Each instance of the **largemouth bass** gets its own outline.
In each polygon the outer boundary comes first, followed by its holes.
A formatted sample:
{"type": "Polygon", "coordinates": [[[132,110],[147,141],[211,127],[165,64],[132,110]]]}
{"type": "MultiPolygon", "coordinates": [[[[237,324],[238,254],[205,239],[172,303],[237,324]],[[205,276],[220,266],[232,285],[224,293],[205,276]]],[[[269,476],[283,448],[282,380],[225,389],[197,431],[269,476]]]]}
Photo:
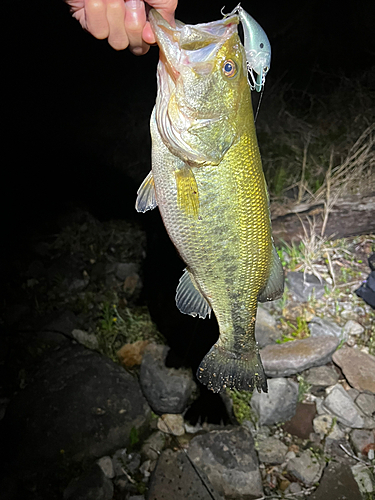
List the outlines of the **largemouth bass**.
{"type": "Polygon", "coordinates": [[[148,16],[160,50],[160,58],[157,71],[158,83],[157,99],[151,118],[152,152],[152,170],[138,190],[136,208],[140,213],[158,207],[169,235],[187,266],[177,287],[176,304],[181,312],[204,318],[213,310],[218,321],[220,332],[219,339],[204,358],[197,372],[198,379],[216,393],[227,388],[267,391],[267,383],[254,334],[258,301],[272,300],[279,297],[283,290],[283,273],[280,261],[272,242],[268,197],[255,130],[245,52],[237,33],[238,15],[230,15],[219,21],[195,25],[185,25],[177,20],[175,27],[170,26],[157,11],[151,10],[148,16]]]}

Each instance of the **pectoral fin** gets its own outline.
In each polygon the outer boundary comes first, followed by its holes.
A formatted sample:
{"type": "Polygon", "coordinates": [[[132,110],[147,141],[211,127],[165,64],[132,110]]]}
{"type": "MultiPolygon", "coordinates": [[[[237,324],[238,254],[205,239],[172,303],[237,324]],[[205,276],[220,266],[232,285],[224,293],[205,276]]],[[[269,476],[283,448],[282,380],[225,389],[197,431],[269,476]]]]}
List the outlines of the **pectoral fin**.
{"type": "Polygon", "coordinates": [[[198,218],[199,203],[199,199],[198,188],[194,174],[190,167],[186,166],[186,167],[175,171],[175,175],[177,187],[177,200],[179,208],[183,210],[186,214],[191,215],[196,218],[198,218]]]}
{"type": "Polygon", "coordinates": [[[210,318],[211,311],[211,307],[193,282],[193,279],[189,271],[185,269],[177,287],[176,294],[176,304],[181,313],[192,315],[194,317],[198,315],[199,317],[204,319],[208,315],[210,318]]]}
{"type": "Polygon", "coordinates": [[[142,183],[137,192],[137,196],[135,208],[136,208],[137,212],[141,212],[143,213],[147,211],[156,208],[157,204],[155,193],[155,188],[153,176],[151,170],[142,183]]]}
{"type": "Polygon", "coordinates": [[[274,300],[279,298],[282,296],[284,288],[284,277],[282,265],[276,249],[273,244],[272,253],[272,259],[270,277],[269,275],[268,281],[265,287],[260,294],[258,298],[259,302],[265,302],[274,300]]]}

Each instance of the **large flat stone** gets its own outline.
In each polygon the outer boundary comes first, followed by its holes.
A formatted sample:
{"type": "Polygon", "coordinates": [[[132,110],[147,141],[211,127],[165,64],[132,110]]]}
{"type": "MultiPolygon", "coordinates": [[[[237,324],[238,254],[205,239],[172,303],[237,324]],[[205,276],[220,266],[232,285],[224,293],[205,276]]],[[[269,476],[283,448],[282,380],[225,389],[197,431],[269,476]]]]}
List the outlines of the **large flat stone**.
{"type": "Polygon", "coordinates": [[[251,405],[258,415],[260,425],[272,425],[276,423],[284,422],[289,420],[295,415],[298,396],[298,384],[290,379],[280,378],[275,378],[268,381],[268,393],[261,392],[263,393],[254,392],[251,401],[251,405]]]}
{"type": "Polygon", "coordinates": [[[259,441],[257,448],[259,459],[261,462],[273,464],[281,464],[284,462],[285,456],[288,451],[288,447],[281,441],[274,437],[269,437],[259,441]]]}
{"type": "Polygon", "coordinates": [[[286,279],[287,284],[289,291],[297,302],[307,302],[311,297],[320,298],[324,295],[326,282],[324,280],[320,281],[316,276],[307,273],[297,272],[288,272],[286,279]]]}
{"type": "Polygon", "coordinates": [[[350,384],[361,392],[367,390],[375,394],[375,357],[359,350],[346,346],[336,351],[332,358],[335,363],[341,368],[345,376],[350,384]]]}
{"type": "Polygon", "coordinates": [[[324,365],[331,361],[332,355],[335,351],[339,343],[339,339],[332,336],[324,336],[316,338],[309,338],[287,342],[283,344],[267,345],[261,352],[261,357],[267,377],[276,377],[287,376],[301,372],[311,367],[324,365]]]}
{"type": "Polygon", "coordinates": [[[182,413],[186,408],[196,386],[193,378],[191,369],[182,368],[180,369],[170,368],[165,365],[169,349],[167,346],[150,344],[145,349],[142,361],[140,373],[140,383],[144,394],[149,404],[154,411],[159,414],[167,414],[182,413]]]}
{"type": "Polygon", "coordinates": [[[297,436],[303,439],[308,439],[312,431],[313,433],[313,419],[316,413],[316,409],[315,404],[305,404],[301,402],[297,403],[296,411],[293,417],[282,426],[284,430],[292,435],[297,436]]]}
{"type": "Polygon", "coordinates": [[[174,452],[170,449],[166,449],[160,456],[155,469],[150,480],[149,487],[148,500],[168,500],[172,499],[185,500],[206,500],[210,498],[217,500],[223,500],[223,497],[216,492],[206,475],[201,469],[199,472],[201,479],[183,451],[174,452]]]}
{"type": "Polygon", "coordinates": [[[276,320],[267,310],[260,306],[258,306],[257,313],[255,329],[255,334],[256,340],[260,348],[262,348],[269,344],[274,344],[277,340],[281,338],[281,332],[276,327],[276,320]]]}
{"type": "Polygon", "coordinates": [[[318,488],[309,498],[309,500],[363,500],[357,484],[353,476],[350,466],[342,463],[330,462],[324,471],[322,479],[318,488]]]}
{"type": "Polygon", "coordinates": [[[235,428],[209,432],[192,438],[188,452],[190,457],[196,466],[200,468],[206,474],[214,488],[227,500],[249,500],[258,498],[263,495],[262,481],[260,476],[258,459],[254,447],[254,442],[250,432],[244,427],[235,427],[235,428]]]}
{"type": "Polygon", "coordinates": [[[80,345],[69,344],[53,352],[49,352],[25,389],[19,393],[10,403],[4,418],[1,440],[6,441],[12,461],[8,463],[9,471],[22,470],[20,482],[34,476],[39,486],[46,481],[42,478],[50,474],[57,475],[58,468],[72,462],[93,461],[100,457],[110,454],[121,446],[127,446],[132,428],[140,428],[145,422],[151,410],[142,394],[137,379],[109,359],[80,345]]]}
{"type": "Polygon", "coordinates": [[[324,467],[324,462],[315,456],[310,449],[306,449],[308,450],[303,451],[300,456],[290,459],[287,465],[287,471],[299,480],[303,482],[306,486],[310,486],[317,482],[320,478],[324,467]]]}
{"type": "Polygon", "coordinates": [[[340,384],[336,384],[328,395],[324,400],[323,407],[330,413],[337,417],[337,420],[346,426],[353,428],[363,428],[367,426],[370,419],[363,414],[359,407],[355,404],[350,396],[340,384]]]}

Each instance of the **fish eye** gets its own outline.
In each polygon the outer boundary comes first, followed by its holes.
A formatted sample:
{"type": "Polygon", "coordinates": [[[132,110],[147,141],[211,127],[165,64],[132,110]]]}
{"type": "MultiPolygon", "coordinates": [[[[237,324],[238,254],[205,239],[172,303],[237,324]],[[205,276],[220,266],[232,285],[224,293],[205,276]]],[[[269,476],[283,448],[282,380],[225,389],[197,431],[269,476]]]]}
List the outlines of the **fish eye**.
{"type": "Polygon", "coordinates": [[[236,65],[234,61],[230,59],[229,59],[224,62],[223,69],[224,75],[229,78],[231,78],[236,75],[237,71],[237,69],[236,65]]]}
{"type": "Polygon", "coordinates": [[[263,48],[264,46],[264,44],[262,43],[260,43],[260,48],[263,48]]]}

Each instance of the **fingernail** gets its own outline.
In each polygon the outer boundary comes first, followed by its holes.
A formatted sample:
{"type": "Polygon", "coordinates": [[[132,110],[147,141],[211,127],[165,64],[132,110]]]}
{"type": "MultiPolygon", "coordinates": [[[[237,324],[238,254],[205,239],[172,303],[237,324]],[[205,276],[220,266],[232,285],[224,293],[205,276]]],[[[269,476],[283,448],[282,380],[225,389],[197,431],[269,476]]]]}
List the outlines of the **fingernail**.
{"type": "Polygon", "coordinates": [[[140,0],[127,0],[126,3],[126,7],[128,7],[130,9],[136,10],[140,8],[141,8],[142,1],[140,0]]]}
{"type": "Polygon", "coordinates": [[[134,55],[138,56],[143,55],[143,48],[139,46],[140,47],[135,47],[130,50],[132,51],[134,55]]]}

